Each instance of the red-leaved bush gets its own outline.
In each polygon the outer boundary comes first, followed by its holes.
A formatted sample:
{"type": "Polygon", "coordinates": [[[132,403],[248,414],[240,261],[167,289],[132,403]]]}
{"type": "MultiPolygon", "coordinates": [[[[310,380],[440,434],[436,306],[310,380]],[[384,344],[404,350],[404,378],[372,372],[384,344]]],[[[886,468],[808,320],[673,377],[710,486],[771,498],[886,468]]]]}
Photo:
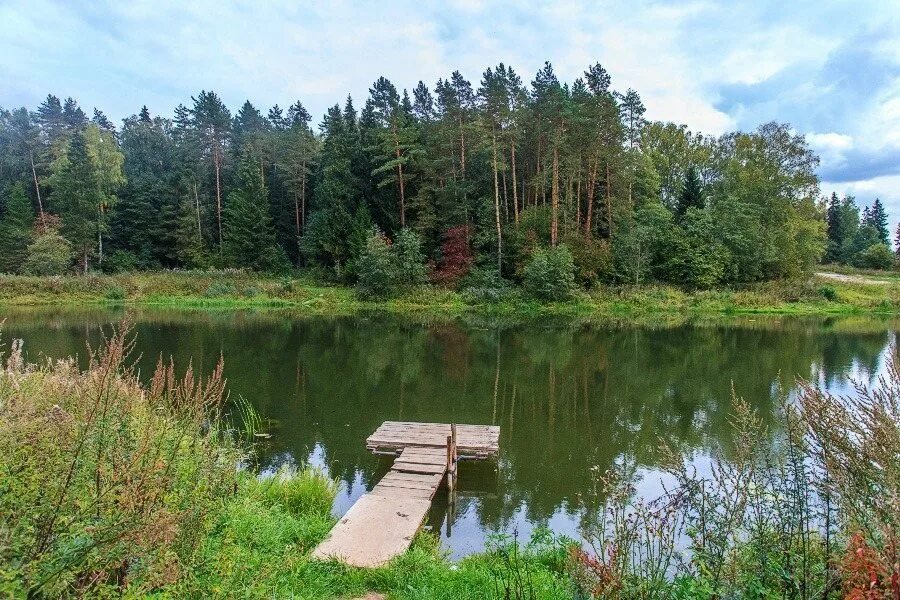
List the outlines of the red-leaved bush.
{"type": "Polygon", "coordinates": [[[431,278],[434,284],[453,287],[469,273],[474,260],[470,244],[471,231],[469,226],[463,225],[448,229],[444,234],[441,249],[441,261],[432,272],[431,278]]]}

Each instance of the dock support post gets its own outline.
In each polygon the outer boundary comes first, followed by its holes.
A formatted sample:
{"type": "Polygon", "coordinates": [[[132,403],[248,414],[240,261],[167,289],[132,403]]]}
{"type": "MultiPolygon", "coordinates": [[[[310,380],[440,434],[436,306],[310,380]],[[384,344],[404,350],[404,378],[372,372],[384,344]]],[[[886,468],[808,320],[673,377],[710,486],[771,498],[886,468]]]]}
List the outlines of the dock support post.
{"type": "Polygon", "coordinates": [[[458,461],[457,450],[457,436],[456,427],[455,423],[451,425],[451,433],[447,438],[447,481],[448,489],[451,494],[451,502],[452,500],[452,494],[456,486],[457,466],[458,461]]]}

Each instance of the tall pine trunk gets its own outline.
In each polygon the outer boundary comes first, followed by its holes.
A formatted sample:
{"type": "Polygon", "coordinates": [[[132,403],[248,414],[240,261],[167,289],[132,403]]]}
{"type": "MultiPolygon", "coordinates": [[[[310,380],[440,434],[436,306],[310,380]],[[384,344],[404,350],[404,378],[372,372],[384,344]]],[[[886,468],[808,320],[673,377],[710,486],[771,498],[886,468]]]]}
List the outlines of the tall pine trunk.
{"type": "Polygon", "coordinates": [[[551,205],[551,246],[556,247],[558,243],[558,221],[559,199],[559,158],[558,145],[554,144],[552,159],[551,205]]]}
{"type": "Polygon", "coordinates": [[[513,140],[510,145],[511,149],[511,170],[513,194],[514,220],[517,227],[519,223],[519,208],[517,186],[516,166],[515,149],[515,144],[513,140]]]}
{"type": "Polygon", "coordinates": [[[215,175],[216,183],[217,220],[218,228],[219,254],[221,254],[223,237],[222,232],[222,211],[221,192],[220,167],[219,146],[218,141],[215,141],[214,154],[215,175]]]}
{"type": "Polygon", "coordinates": [[[46,223],[41,194],[36,172],[33,155],[33,151],[29,151],[29,155],[32,174],[38,203],[39,213],[42,228],[46,229],[46,223]]]}
{"type": "Polygon", "coordinates": [[[494,192],[495,215],[497,238],[497,259],[498,275],[502,270],[502,232],[500,216],[499,189],[497,155],[496,133],[495,129],[492,133],[493,164],[494,186],[494,192]]]}
{"type": "Polygon", "coordinates": [[[401,150],[399,141],[399,137],[396,126],[392,124],[391,129],[394,145],[394,153],[397,163],[397,176],[400,198],[400,221],[401,229],[405,227],[405,190],[404,181],[401,158],[401,150]]]}

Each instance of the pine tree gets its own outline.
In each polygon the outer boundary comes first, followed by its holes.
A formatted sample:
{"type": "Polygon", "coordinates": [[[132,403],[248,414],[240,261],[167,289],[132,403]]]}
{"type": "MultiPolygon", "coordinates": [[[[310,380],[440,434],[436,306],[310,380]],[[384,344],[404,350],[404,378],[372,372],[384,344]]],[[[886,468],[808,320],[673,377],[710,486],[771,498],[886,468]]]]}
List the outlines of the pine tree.
{"type": "Polygon", "coordinates": [[[704,209],[705,204],[701,184],[698,173],[695,167],[690,167],[686,173],[685,180],[676,208],[676,214],[678,218],[683,218],[690,208],[704,209]]]}
{"type": "Polygon", "coordinates": [[[885,245],[889,245],[890,239],[889,240],[888,218],[886,212],[880,199],[876,198],[873,203],[868,215],[868,220],[867,224],[871,226],[877,230],[879,238],[885,245]]]}
{"type": "Polygon", "coordinates": [[[62,235],[71,243],[80,262],[84,273],[88,272],[90,259],[94,254],[94,242],[98,233],[99,209],[104,200],[100,179],[89,155],[85,136],[82,131],[76,131],[68,144],[66,154],[56,161],[52,180],[54,192],[51,199],[62,220],[62,235]]]}
{"type": "Polygon", "coordinates": [[[36,113],[37,121],[46,135],[51,145],[65,132],[66,126],[63,116],[63,109],[59,98],[49,93],[47,97],[39,106],[36,113]]]}
{"type": "Polygon", "coordinates": [[[377,132],[377,143],[369,148],[375,162],[372,174],[379,178],[379,188],[395,184],[398,196],[399,228],[406,227],[406,202],[412,157],[419,152],[416,137],[416,133],[406,108],[411,109],[411,105],[405,108],[394,85],[383,76],[375,82],[370,90],[371,97],[369,103],[374,118],[379,128],[377,132]]]}
{"type": "Polygon", "coordinates": [[[76,101],[73,98],[69,97],[64,101],[62,114],[63,120],[71,132],[79,129],[86,125],[88,121],[87,117],[76,101]]]}
{"type": "Polygon", "coordinates": [[[277,244],[274,224],[269,209],[265,185],[259,170],[259,159],[249,150],[244,154],[239,167],[239,186],[228,195],[225,209],[223,239],[223,255],[229,266],[244,267],[260,271],[280,271],[286,268],[287,260],[282,249],[277,244]]]}
{"type": "Polygon", "coordinates": [[[0,272],[9,273],[18,273],[27,257],[28,251],[28,246],[31,242],[34,219],[34,214],[30,203],[21,184],[16,184],[10,189],[5,202],[5,212],[0,220],[0,272]]]}
{"type": "MultiPolygon", "coordinates": [[[[196,98],[192,98],[194,105],[188,112],[190,116],[190,124],[203,148],[204,152],[208,155],[212,163],[214,178],[216,227],[217,239],[221,248],[223,240],[223,217],[222,213],[223,175],[225,148],[231,135],[231,128],[232,124],[230,112],[218,96],[213,92],[202,91],[196,98]]],[[[178,120],[184,119],[186,115],[182,112],[181,114],[176,113],[178,120]]]]}
{"type": "Polygon", "coordinates": [[[115,126],[107,117],[103,112],[96,108],[94,108],[93,115],[91,121],[99,127],[109,133],[115,133],[115,126]]]}

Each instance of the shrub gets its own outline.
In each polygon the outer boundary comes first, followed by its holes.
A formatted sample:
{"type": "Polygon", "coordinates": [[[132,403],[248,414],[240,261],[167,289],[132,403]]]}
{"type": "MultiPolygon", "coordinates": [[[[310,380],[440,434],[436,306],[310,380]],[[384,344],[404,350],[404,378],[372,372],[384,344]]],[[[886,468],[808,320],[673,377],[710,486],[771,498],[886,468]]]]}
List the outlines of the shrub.
{"type": "Polygon", "coordinates": [[[889,247],[885,244],[881,243],[877,243],[871,245],[858,254],[856,262],[857,266],[865,268],[886,270],[894,268],[896,257],[889,247]]]}
{"type": "Polygon", "coordinates": [[[896,560],[900,537],[900,376],[896,358],[876,388],[858,384],[854,397],[837,397],[811,383],[802,381],[796,399],[782,400],[779,424],[773,429],[744,401],[735,397],[730,421],[736,434],[733,444],[713,446],[710,465],[698,472],[680,452],[663,446],[661,466],[673,480],[656,499],[635,498],[636,465],[628,461],[599,478],[593,499],[600,508],[586,520],[583,530],[592,551],[573,550],[569,567],[574,585],[589,598],[896,598],[900,591],[900,563],[896,560]]]}
{"type": "Polygon", "coordinates": [[[73,258],[72,246],[58,232],[51,230],[38,235],[28,247],[27,256],[23,265],[22,269],[26,274],[39,276],[62,275],[70,268],[73,258]]]}
{"type": "Polygon", "coordinates": [[[441,254],[441,260],[437,269],[433,272],[432,279],[436,284],[454,286],[470,272],[474,260],[470,244],[471,232],[469,226],[459,226],[448,229],[445,233],[440,250],[441,254]]]}
{"type": "Polygon", "coordinates": [[[603,279],[609,279],[612,274],[614,265],[611,251],[607,240],[584,236],[578,233],[565,236],[565,245],[571,249],[575,270],[576,280],[583,285],[589,285],[603,279]]]}
{"type": "Polygon", "coordinates": [[[400,269],[396,255],[392,250],[390,241],[375,228],[366,243],[366,247],[359,259],[357,265],[357,291],[362,298],[387,298],[395,292],[400,276],[400,269]]]}
{"type": "Polygon", "coordinates": [[[236,288],[232,283],[223,281],[215,281],[208,286],[203,295],[207,298],[217,298],[231,296],[236,293],[236,288]]]}
{"type": "Polygon", "coordinates": [[[509,297],[513,291],[509,282],[501,277],[495,267],[475,267],[463,281],[463,292],[470,299],[477,302],[499,302],[509,297]]]}
{"type": "Polygon", "coordinates": [[[144,265],[138,257],[133,252],[122,250],[115,250],[106,257],[103,263],[103,267],[104,271],[112,273],[133,272],[147,268],[148,265],[144,265]]]}
{"type": "Polygon", "coordinates": [[[829,301],[836,301],[838,297],[837,291],[834,287],[829,285],[826,285],[819,288],[819,292],[822,297],[829,301]]]}
{"type": "Polygon", "coordinates": [[[427,274],[424,255],[421,248],[421,237],[411,229],[404,228],[397,235],[392,249],[397,258],[398,278],[400,285],[419,285],[427,282],[427,274]]]}
{"type": "Polygon", "coordinates": [[[563,301],[571,298],[575,290],[575,269],[572,255],[566,246],[562,245],[555,248],[537,248],[525,268],[524,277],[524,287],[529,294],[538,299],[548,301],[563,301]]]}
{"type": "Polygon", "coordinates": [[[124,289],[120,286],[114,285],[107,289],[105,296],[106,299],[112,301],[120,301],[125,299],[126,293],[124,289]]]}

